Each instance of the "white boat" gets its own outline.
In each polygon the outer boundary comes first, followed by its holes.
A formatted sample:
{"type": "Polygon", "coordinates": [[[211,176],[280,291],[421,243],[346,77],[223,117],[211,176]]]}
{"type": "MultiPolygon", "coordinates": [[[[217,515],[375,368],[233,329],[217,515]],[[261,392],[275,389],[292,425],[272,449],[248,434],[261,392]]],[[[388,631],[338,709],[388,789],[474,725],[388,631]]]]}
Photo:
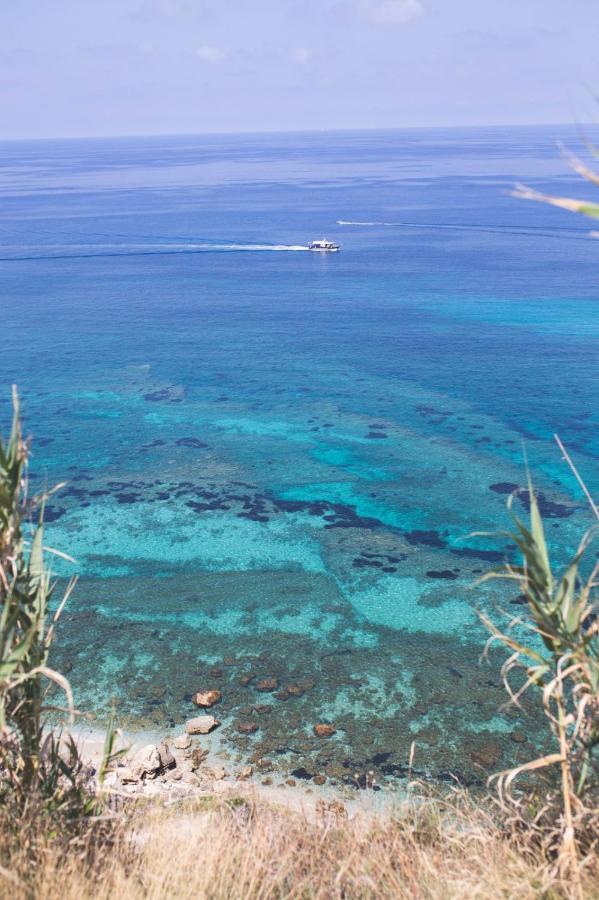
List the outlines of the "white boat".
{"type": "Polygon", "coordinates": [[[335,242],[327,240],[323,238],[324,239],[312,241],[309,245],[309,250],[313,251],[332,252],[336,252],[341,249],[341,245],[335,242]]]}

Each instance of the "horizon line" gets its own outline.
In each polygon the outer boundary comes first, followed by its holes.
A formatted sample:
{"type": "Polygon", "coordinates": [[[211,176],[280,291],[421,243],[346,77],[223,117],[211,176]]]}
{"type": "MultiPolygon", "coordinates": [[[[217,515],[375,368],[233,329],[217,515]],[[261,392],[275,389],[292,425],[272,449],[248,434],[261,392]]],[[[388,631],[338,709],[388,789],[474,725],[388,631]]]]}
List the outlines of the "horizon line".
{"type": "Polygon", "coordinates": [[[569,120],[538,123],[503,123],[436,125],[413,125],[391,126],[323,128],[285,129],[246,129],[234,131],[170,132],[150,132],[111,134],[69,135],[50,137],[39,136],[35,137],[0,137],[0,144],[40,142],[121,140],[144,139],[223,137],[269,135],[312,135],[415,131],[481,130],[486,129],[509,129],[570,127],[575,129],[597,127],[598,122],[575,122],[569,120]]]}

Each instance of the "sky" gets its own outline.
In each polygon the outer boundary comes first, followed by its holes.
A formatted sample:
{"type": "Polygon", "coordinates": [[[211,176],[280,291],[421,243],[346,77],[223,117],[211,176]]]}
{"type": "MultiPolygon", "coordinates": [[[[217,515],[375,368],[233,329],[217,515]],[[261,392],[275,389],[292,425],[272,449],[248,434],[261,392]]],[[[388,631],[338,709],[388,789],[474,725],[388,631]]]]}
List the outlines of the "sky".
{"type": "Polygon", "coordinates": [[[599,93],[599,0],[0,0],[0,139],[225,132],[574,122],[596,119],[593,92],[599,93]]]}

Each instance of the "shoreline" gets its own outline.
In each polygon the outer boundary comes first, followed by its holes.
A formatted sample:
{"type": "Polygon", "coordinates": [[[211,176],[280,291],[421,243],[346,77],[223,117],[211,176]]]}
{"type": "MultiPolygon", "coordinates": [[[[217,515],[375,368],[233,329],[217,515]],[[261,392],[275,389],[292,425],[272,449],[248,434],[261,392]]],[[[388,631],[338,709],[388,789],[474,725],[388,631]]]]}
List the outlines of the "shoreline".
{"type": "MultiPolygon", "coordinates": [[[[193,736],[189,747],[184,750],[175,748],[175,740],[185,734],[184,728],[167,732],[118,730],[117,750],[126,749],[126,753],[106,777],[105,784],[110,790],[122,796],[143,797],[166,801],[168,806],[186,799],[243,797],[281,806],[312,819],[327,812],[354,817],[390,816],[408,797],[407,791],[379,785],[375,789],[357,788],[332,783],[317,784],[287,777],[272,766],[263,770],[249,765],[238,757],[232,760],[232,755],[220,742],[217,733],[193,736]],[[202,752],[202,762],[196,771],[200,777],[197,784],[193,783],[190,790],[180,791],[177,781],[171,781],[163,774],[148,779],[142,778],[131,785],[121,783],[121,775],[127,768],[127,763],[165,744],[176,760],[176,768],[182,768],[189,774],[189,758],[194,750],[202,752]]],[[[88,726],[78,726],[69,731],[75,739],[84,764],[89,765],[97,772],[102,759],[105,737],[105,731],[88,726]]]]}

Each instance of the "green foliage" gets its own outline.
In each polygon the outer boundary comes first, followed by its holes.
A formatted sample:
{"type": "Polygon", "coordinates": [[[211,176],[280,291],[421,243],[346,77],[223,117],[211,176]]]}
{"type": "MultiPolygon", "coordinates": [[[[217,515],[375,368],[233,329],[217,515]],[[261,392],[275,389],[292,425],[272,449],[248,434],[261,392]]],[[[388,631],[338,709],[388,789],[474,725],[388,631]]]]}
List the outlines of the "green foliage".
{"type": "MultiPolygon", "coordinates": [[[[85,766],[74,738],[60,726],[50,726],[48,714],[73,722],[74,710],[71,689],[67,679],[47,665],[58,619],[74,585],[69,583],[53,616],[49,607],[57,586],[46,565],[46,554],[58,552],[45,548],[43,517],[45,500],[53,491],[32,498],[28,496],[27,470],[29,446],[22,434],[17,394],[13,391],[14,412],[10,436],[6,442],[0,438],[0,832],[4,843],[11,837],[27,846],[32,857],[41,835],[45,840],[49,833],[68,838],[70,831],[81,833],[81,821],[95,816],[99,808],[91,771],[85,766]],[[66,705],[56,706],[55,697],[65,697],[66,705]]],[[[115,733],[111,723],[106,738],[106,753],[101,765],[101,781],[117,754],[114,749],[115,733]]]]}
{"type": "Polygon", "coordinates": [[[542,520],[532,484],[529,479],[530,522],[527,526],[514,515],[515,530],[508,535],[522,554],[522,564],[491,573],[483,579],[506,578],[513,581],[527,602],[527,616],[509,620],[505,628],[500,628],[484,614],[480,616],[492,634],[490,642],[499,641],[510,652],[501,672],[512,703],[517,703],[525,692],[535,688],[543,705],[549,727],[555,739],[555,751],[496,776],[501,797],[521,805],[524,801],[531,807],[537,800],[521,794],[517,799],[512,792],[515,780],[522,774],[557,769],[560,793],[554,794],[549,787],[543,801],[542,819],[546,822],[546,813],[557,805],[561,808],[559,830],[563,858],[568,858],[571,872],[577,871],[577,850],[583,843],[587,848],[597,838],[597,819],[593,814],[599,793],[599,623],[597,597],[597,565],[585,579],[581,573],[581,565],[593,537],[593,529],[584,535],[577,551],[560,576],[553,572],[542,520]],[[518,684],[514,686],[513,677],[519,672],[518,684]]]}
{"type": "Polygon", "coordinates": [[[22,752],[14,786],[22,791],[31,790],[43,769],[41,754],[43,743],[43,706],[49,685],[55,683],[63,690],[71,715],[73,710],[72,694],[66,679],[47,665],[56,623],[73,585],[69,585],[55,615],[50,619],[49,603],[55,588],[45,564],[43,506],[47,495],[29,500],[27,493],[27,466],[29,447],[22,435],[17,394],[13,391],[14,411],[11,433],[7,442],[0,441],[0,734],[3,746],[19,747],[22,752]],[[37,523],[30,521],[37,512],[37,523]]]}

